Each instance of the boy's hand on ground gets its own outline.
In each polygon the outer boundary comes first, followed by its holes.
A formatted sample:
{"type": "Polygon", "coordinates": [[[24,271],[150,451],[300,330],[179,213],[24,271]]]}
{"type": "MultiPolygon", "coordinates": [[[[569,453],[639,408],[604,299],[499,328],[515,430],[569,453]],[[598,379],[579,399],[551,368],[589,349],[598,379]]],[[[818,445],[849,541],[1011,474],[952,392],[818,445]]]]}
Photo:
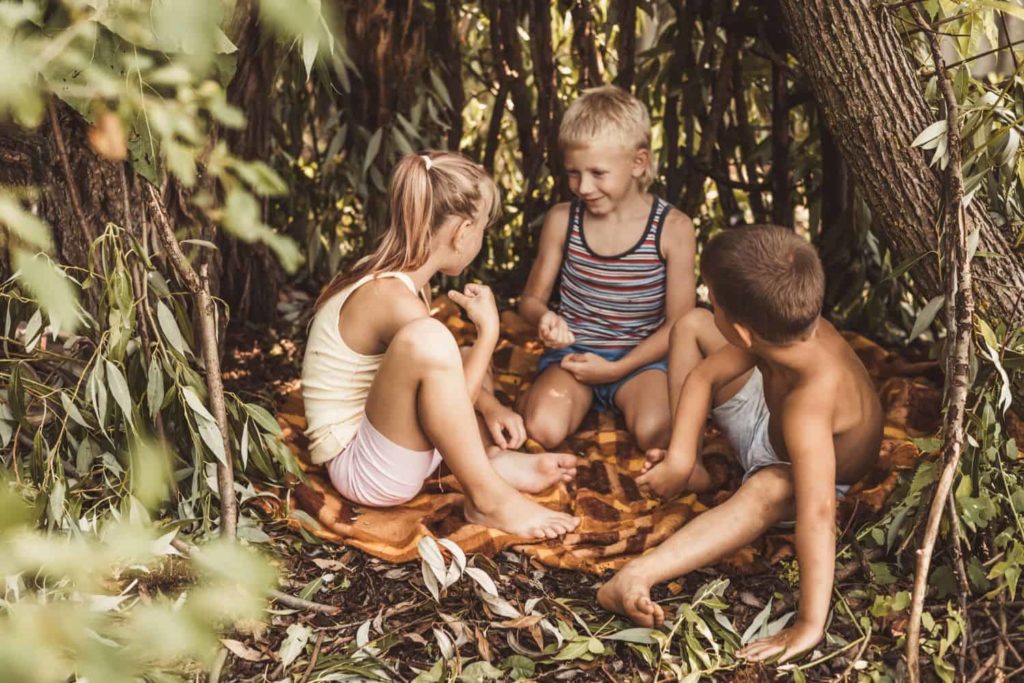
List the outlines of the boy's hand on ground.
{"type": "Polygon", "coordinates": [[[693,462],[687,463],[675,458],[666,458],[666,452],[662,449],[652,449],[648,451],[641,475],[636,478],[636,482],[642,493],[667,500],[676,498],[685,490],[694,466],[693,462]]]}
{"type": "Polygon", "coordinates": [[[752,661],[763,661],[778,655],[778,663],[783,663],[813,648],[824,636],[823,628],[798,621],[792,626],[781,631],[777,634],[751,643],[736,653],[739,657],[752,661]]]}
{"type": "Polygon", "coordinates": [[[553,311],[547,311],[541,318],[538,324],[538,333],[542,341],[547,347],[555,349],[563,348],[572,345],[575,341],[575,337],[565,320],[553,311]]]}
{"type": "Polygon", "coordinates": [[[476,326],[479,333],[488,334],[497,334],[500,322],[494,296],[490,288],[481,284],[471,283],[466,285],[461,293],[455,290],[448,291],[448,295],[450,299],[465,310],[468,317],[476,326]]]}
{"type": "Polygon", "coordinates": [[[525,442],[527,435],[523,418],[513,410],[503,405],[489,410],[481,415],[492,438],[497,446],[504,450],[511,449],[519,449],[525,442]]]}
{"type": "Polygon", "coordinates": [[[622,374],[616,364],[594,353],[588,352],[569,354],[560,361],[560,366],[573,375],[576,380],[582,383],[591,385],[602,384],[613,382],[621,378],[622,374]]]}

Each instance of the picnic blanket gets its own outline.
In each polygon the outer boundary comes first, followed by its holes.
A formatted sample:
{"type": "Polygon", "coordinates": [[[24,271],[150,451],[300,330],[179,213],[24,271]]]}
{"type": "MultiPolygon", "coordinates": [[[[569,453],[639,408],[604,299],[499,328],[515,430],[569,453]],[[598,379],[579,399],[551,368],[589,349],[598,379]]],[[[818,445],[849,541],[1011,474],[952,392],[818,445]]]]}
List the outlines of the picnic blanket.
{"type": "MultiPolygon", "coordinates": [[[[619,415],[592,412],[561,449],[581,457],[576,482],[558,485],[532,498],[549,507],[570,512],[582,520],[576,532],[552,541],[532,541],[467,522],[462,513],[462,495],[455,477],[438,475],[428,481],[420,495],[403,505],[385,509],[363,508],[344,499],[332,487],[322,467],[309,462],[301,398],[296,388],[285,399],[277,416],[287,442],[305,474],[305,482],[291,477],[277,514],[289,523],[325,540],[355,547],[383,560],[398,563],[418,558],[417,544],[426,535],[452,539],[468,553],[492,555],[511,547],[550,567],[604,573],[659,544],[697,514],[729,497],[739,484],[742,474],[730,457],[727,442],[709,426],[703,449],[707,466],[722,487],[712,494],[691,494],[666,502],[643,497],[634,481],[643,463],[643,454],[636,449],[619,415]]],[[[847,336],[875,379],[888,418],[877,468],[851,489],[841,506],[842,515],[881,508],[896,483],[899,469],[913,467],[921,452],[910,438],[933,434],[938,425],[942,395],[926,375],[934,372],[934,363],[911,363],[860,336],[847,336]]],[[[497,396],[510,405],[529,385],[542,349],[532,327],[508,310],[502,315],[502,335],[493,360],[497,396]]],[[[769,534],[724,563],[739,572],[758,571],[765,564],[793,554],[791,533],[769,534]]],[[[434,315],[444,321],[462,345],[471,342],[474,328],[460,317],[456,307],[444,297],[435,301],[434,315]]],[[[542,451],[538,444],[528,442],[527,450],[542,451]]]]}

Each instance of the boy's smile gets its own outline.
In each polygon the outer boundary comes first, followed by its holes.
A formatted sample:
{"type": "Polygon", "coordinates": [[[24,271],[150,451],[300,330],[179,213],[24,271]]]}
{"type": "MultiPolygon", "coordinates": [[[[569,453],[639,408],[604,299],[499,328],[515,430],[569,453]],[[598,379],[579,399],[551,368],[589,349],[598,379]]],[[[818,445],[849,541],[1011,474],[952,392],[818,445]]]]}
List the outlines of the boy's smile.
{"type": "Polygon", "coordinates": [[[595,214],[604,214],[611,211],[632,194],[640,191],[638,181],[648,160],[646,150],[631,150],[619,143],[595,141],[589,144],[566,149],[564,154],[565,164],[570,190],[586,203],[588,211],[595,214]]]}

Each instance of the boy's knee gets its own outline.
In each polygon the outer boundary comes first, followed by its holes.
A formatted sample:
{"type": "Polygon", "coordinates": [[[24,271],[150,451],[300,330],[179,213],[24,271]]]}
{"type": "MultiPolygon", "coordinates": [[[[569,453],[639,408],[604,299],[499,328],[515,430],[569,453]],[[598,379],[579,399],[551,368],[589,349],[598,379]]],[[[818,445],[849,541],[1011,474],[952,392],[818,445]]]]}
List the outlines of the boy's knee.
{"type": "Polygon", "coordinates": [[[665,415],[643,415],[637,419],[631,430],[639,450],[644,451],[654,448],[663,448],[667,447],[671,434],[671,423],[669,416],[665,415]]]}
{"type": "Polygon", "coordinates": [[[389,352],[399,353],[405,359],[415,363],[424,369],[461,367],[462,359],[458,346],[451,332],[439,321],[432,318],[421,318],[408,323],[397,332],[389,346],[389,352]]]}
{"type": "Polygon", "coordinates": [[[747,482],[755,486],[757,495],[767,508],[775,508],[787,506],[793,501],[795,492],[790,468],[785,466],[773,466],[762,469],[747,482]]]}
{"type": "Polygon", "coordinates": [[[703,308],[695,308],[676,320],[671,329],[670,334],[670,343],[683,339],[697,339],[701,330],[709,324],[713,324],[713,316],[710,311],[703,308]]]}
{"type": "Polygon", "coordinates": [[[548,411],[544,411],[531,407],[524,415],[524,422],[528,436],[546,448],[554,448],[563,442],[568,435],[568,427],[565,422],[548,411]]]}

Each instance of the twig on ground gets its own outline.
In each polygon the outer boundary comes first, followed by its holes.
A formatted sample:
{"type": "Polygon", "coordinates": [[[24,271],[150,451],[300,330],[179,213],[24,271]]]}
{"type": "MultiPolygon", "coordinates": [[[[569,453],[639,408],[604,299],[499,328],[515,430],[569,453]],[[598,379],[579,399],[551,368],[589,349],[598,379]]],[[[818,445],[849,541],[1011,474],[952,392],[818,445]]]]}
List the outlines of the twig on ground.
{"type": "Polygon", "coordinates": [[[307,683],[308,680],[314,668],[319,656],[325,635],[323,632],[319,632],[310,661],[299,682],[300,683],[307,683]]]}
{"type": "Polygon", "coordinates": [[[950,312],[947,327],[950,335],[947,360],[946,413],[943,426],[944,444],[943,453],[944,465],[931,503],[924,538],[918,551],[906,644],[906,655],[910,683],[920,683],[919,659],[920,653],[921,619],[927,587],[928,574],[944,508],[956,474],[964,443],[964,421],[969,383],[969,352],[972,339],[973,317],[973,298],[963,199],[963,183],[960,133],[957,104],[951,80],[946,69],[938,40],[915,5],[909,10],[929,42],[941,92],[945,106],[949,161],[947,168],[947,191],[946,204],[942,213],[942,234],[945,240],[945,286],[946,304],[950,312]]]}
{"type": "Polygon", "coordinates": [[[277,590],[272,590],[268,593],[272,599],[284,605],[298,609],[330,615],[336,614],[341,611],[339,607],[314,602],[293,596],[277,590]]]}
{"type": "Polygon", "coordinates": [[[996,655],[993,654],[981,665],[969,680],[968,683],[979,683],[994,665],[996,660],[996,655]]]}
{"type": "Polygon", "coordinates": [[[233,464],[220,361],[216,319],[216,307],[211,296],[204,265],[199,274],[195,272],[182,250],[174,234],[155,188],[148,186],[158,234],[174,269],[196,299],[201,328],[201,343],[210,405],[223,441],[225,459],[217,464],[217,475],[220,504],[221,535],[230,538],[236,537],[237,503],[234,490],[233,464]]]}
{"type": "MultiPolygon", "coordinates": [[[[296,597],[277,590],[273,589],[269,591],[268,596],[275,601],[292,608],[308,611],[316,612],[328,615],[333,615],[340,612],[341,608],[311,601],[296,597]]],[[[187,556],[191,555],[194,551],[196,547],[181,539],[175,538],[170,541],[170,545],[183,554],[187,556]]]]}
{"type": "Polygon", "coordinates": [[[220,678],[229,653],[227,649],[222,646],[218,651],[217,655],[211,667],[209,676],[208,683],[219,683],[220,678]]]}

